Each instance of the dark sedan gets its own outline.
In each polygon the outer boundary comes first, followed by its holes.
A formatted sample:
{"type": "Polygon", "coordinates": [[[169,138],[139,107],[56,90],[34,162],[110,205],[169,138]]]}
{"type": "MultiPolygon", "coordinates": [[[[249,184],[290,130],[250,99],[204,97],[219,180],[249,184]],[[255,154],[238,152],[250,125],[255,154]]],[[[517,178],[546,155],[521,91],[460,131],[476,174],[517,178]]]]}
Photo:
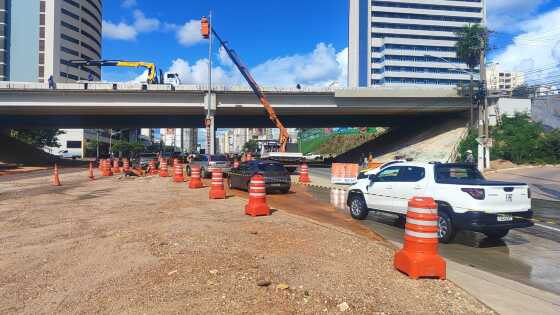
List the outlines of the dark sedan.
{"type": "Polygon", "coordinates": [[[266,160],[254,160],[252,161],[244,162],[237,168],[232,168],[229,174],[229,188],[232,188],[244,190],[248,190],[251,177],[258,173],[262,174],[264,176],[267,190],[267,192],[278,191],[282,193],[288,193],[291,185],[291,179],[288,171],[282,164],[274,161],[266,160]]]}

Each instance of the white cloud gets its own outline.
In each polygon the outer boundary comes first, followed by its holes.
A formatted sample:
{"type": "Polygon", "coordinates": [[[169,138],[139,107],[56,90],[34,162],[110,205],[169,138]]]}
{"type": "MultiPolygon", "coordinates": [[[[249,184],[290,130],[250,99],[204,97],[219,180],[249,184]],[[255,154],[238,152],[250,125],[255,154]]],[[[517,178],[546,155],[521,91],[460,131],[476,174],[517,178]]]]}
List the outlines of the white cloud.
{"type": "MultiPolygon", "coordinates": [[[[255,67],[251,71],[258,83],[263,86],[283,86],[293,87],[299,84],[303,86],[346,86],[347,66],[347,47],[337,53],[333,46],[319,43],[312,52],[305,54],[299,54],[271,59],[255,67]]],[[[183,59],[179,58],[174,60],[168,72],[178,73],[183,84],[207,84],[208,78],[208,59],[201,59],[192,64],[183,59]]],[[[246,85],[244,79],[228,57],[225,51],[220,50],[216,66],[213,67],[213,83],[221,85],[246,85]]],[[[135,80],[140,81],[145,80],[147,74],[143,74],[135,80]]]]}
{"type": "Polygon", "coordinates": [[[134,10],[133,15],[135,20],[134,23],[134,27],[137,31],[138,32],[149,32],[154,31],[158,29],[160,25],[160,21],[158,19],[154,18],[146,18],[146,17],[142,11],[138,10],[134,10]]]}
{"type": "Polygon", "coordinates": [[[139,10],[134,10],[133,12],[134,22],[131,24],[127,24],[126,22],[114,23],[110,21],[103,21],[103,36],[111,39],[120,40],[135,40],[138,34],[150,32],[158,30],[160,27],[161,23],[158,19],[154,18],[147,18],[143,12],[139,10]]]}
{"type": "Polygon", "coordinates": [[[517,32],[522,24],[522,20],[530,18],[537,10],[540,5],[549,1],[550,0],[488,0],[487,3],[488,27],[492,30],[503,32],[513,33],[517,32]]]}
{"type": "Polygon", "coordinates": [[[500,63],[500,67],[507,70],[529,72],[526,79],[532,83],[541,83],[549,81],[552,76],[558,73],[560,61],[560,32],[557,25],[560,18],[560,7],[534,19],[524,22],[521,27],[522,33],[514,37],[513,42],[501,53],[496,56],[493,61],[500,63]],[[541,69],[549,68],[545,71],[534,71],[541,69]]]}
{"type": "Polygon", "coordinates": [[[204,40],[200,32],[200,20],[191,20],[187,22],[182,26],[178,27],[176,35],[178,40],[181,45],[188,47],[192,46],[203,41],[204,40]]]}
{"type": "Polygon", "coordinates": [[[135,0],[124,0],[121,5],[121,6],[125,8],[129,8],[133,7],[137,5],[137,1],[135,0]]]}
{"type": "Polygon", "coordinates": [[[119,40],[134,40],[138,33],[134,27],[123,22],[117,24],[107,21],[103,20],[103,25],[102,29],[104,38],[107,38],[119,40]]]}

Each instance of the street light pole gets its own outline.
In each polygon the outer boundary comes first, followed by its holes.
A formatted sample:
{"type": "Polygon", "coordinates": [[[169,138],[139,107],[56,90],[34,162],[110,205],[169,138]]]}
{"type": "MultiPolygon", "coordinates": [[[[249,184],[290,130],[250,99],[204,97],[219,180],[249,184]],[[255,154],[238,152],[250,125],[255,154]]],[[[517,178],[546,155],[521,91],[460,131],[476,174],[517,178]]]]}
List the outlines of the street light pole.
{"type": "Polygon", "coordinates": [[[212,114],[212,46],[213,34],[212,13],[210,10],[208,19],[209,23],[209,46],[208,69],[208,89],[207,112],[205,124],[206,124],[207,143],[206,150],[206,154],[214,154],[215,149],[214,140],[214,118],[212,114]]]}

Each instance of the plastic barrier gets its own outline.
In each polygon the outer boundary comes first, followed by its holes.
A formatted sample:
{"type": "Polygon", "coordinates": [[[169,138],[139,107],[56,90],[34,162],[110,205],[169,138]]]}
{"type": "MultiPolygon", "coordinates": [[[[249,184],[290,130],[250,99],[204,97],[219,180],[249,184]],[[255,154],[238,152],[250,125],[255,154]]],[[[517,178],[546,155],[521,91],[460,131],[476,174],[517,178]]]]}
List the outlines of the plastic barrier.
{"type": "Polygon", "coordinates": [[[53,186],[61,186],[61,183],[59,177],[59,173],[57,164],[54,164],[53,179],[53,186]]]}
{"type": "Polygon", "coordinates": [[[310,183],[311,181],[311,180],[309,176],[309,170],[308,165],[304,163],[305,164],[301,164],[300,169],[300,173],[299,182],[302,183],[310,183]]]}
{"type": "Polygon", "coordinates": [[[395,268],[407,274],[410,278],[417,279],[420,277],[437,277],[441,279],[446,279],[446,263],[438,254],[438,220],[437,205],[434,199],[426,197],[414,197],[409,201],[405,229],[404,248],[395,254],[394,261],[395,268]]]}
{"type": "Polygon", "coordinates": [[[131,168],[130,167],[130,161],[128,159],[124,159],[123,162],[123,171],[126,173],[130,172],[131,168]]]}
{"type": "Polygon", "coordinates": [[[249,201],[245,208],[245,212],[246,214],[254,217],[259,216],[266,216],[270,215],[270,209],[266,202],[266,189],[265,180],[262,175],[256,174],[251,179],[249,190],[249,201]]]}
{"type": "Polygon", "coordinates": [[[177,183],[180,183],[185,181],[183,173],[182,164],[181,164],[177,162],[177,163],[174,164],[174,174],[173,181],[177,183]]]}
{"type": "Polygon", "coordinates": [[[201,175],[201,170],[199,166],[192,166],[191,169],[191,179],[189,182],[189,186],[187,186],[191,189],[196,189],[203,188],[203,184],[200,177],[201,175]]]}
{"type": "Polygon", "coordinates": [[[115,159],[113,162],[113,166],[112,171],[114,174],[118,174],[121,173],[119,165],[119,159],[115,159]]]}
{"type": "Polygon", "coordinates": [[[224,185],[223,171],[219,168],[214,168],[212,171],[211,188],[210,186],[209,197],[211,199],[225,199],[226,195],[224,185]]]}
{"type": "MultiPolygon", "coordinates": [[[[168,168],[167,160],[164,158],[162,158],[160,164],[159,176],[162,177],[169,177],[168,168]]],[[[182,174],[182,169],[181,172],[182,174]]]]}
{"type": "Polygon", "coordinates": [[[343,163],[333,163],[331,171],[331,183],[336,184],[353,184],[357,182],[357,178],[359,170],[359,164],[343,163]]]}
{"type": "Polygon", "coordinates": [[[88,172],[88,177],[90,180],[94,180],[95,179],[93,171],[93,163],[91,162],[89,163],[88,172]]]}

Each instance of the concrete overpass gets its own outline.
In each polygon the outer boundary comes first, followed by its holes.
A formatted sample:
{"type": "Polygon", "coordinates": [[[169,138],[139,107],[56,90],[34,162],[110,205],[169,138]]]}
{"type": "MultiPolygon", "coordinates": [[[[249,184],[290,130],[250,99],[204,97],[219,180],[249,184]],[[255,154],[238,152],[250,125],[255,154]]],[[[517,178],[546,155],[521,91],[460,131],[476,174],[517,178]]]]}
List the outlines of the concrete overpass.
{"type": "MultiPolygon", "coordinates": [[[[49,89],[46,84],[34,83],[0,82],[0,124],[3,128],[30,127],[84,128],[133,127],[203,127],[207,100],[207,85],[182,85],[178,86],[119,83],[83,83],[57,84],[56,89],[49,89]]],[[[265,88],[265,92],[287,127],[379,126],[390,126],[420,119],[429,119],[433,116],[456,115],[469,109],[469,98],[461,97],[455,89],[343,89],[312,88],[288,89],[265,88]]],[[[231,87],[215,86],[212,94],[217,128],[272,127],[261,105],[248,87],[231,87]]]]}

